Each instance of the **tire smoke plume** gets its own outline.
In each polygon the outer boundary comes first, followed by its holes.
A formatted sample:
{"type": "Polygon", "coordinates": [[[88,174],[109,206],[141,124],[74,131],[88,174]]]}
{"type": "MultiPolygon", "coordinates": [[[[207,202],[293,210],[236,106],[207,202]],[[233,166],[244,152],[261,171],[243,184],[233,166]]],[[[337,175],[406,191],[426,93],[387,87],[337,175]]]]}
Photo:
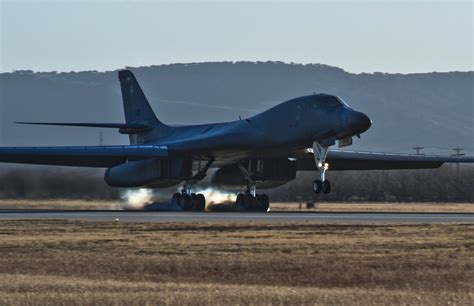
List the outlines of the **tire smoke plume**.
{"type": "Polygon", "coordinates": [[[196,192],[197,193],[201,193],[206,197],[206,201],[207,205],[218,204],[227,204],[234,203],[237,195],[235,193],[224,191],[215,188],[207,187],[209,188],[202,189],[196,192]]]}
{"type": "MultiPolygon", "coordinates": [[[[124,202],[121,208],[125,210],[141,210],[150,207],[154,204],[171,204],[172,191],[168,191],[163,192],[158,190],[143,188],[138,189],[130,189],[124,190],[121,194],[121,198],[124,202]]],[[[201,193],[205,196],[207,205],[226,204],[231,204],[235,202],[236,197],[235,193],[223,191],[218,189],[208,187],[203,189],[196,188],[192,191],[195,193],[201,193]]],[[[173,191],[176,192],[180,192],[180,189],[173,191]]]]}
{"type": "Polygon", "coordinates": [[[150,204],[154,202],[154,194],[152,189],[141,188],[139,189],[129,189],[122,192],[120,196],[123,201],[124,201],[122,205],[122,209],[127,210],[142,210],[145,206],[150,204]]]}

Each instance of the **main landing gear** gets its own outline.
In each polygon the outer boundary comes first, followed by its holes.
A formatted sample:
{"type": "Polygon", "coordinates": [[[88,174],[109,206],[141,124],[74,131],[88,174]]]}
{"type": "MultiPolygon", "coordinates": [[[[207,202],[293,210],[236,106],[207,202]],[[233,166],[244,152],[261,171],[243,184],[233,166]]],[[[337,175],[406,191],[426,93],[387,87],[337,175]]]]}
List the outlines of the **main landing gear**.
{"type": "Polygon", "coordinates": [[[246,211],[260,211],[264,212],[268,211],[270,202],[269,203],[269,199],[268,195],[264,194],[259,194],[255,195],[251,193],[245,192],[247,193],[241,193],[237,196],[236,201],[236,207],[242,209],[246,211]]]}
{"type": "Polygon", "coordinates": [[[206,204],[206,200],[203,194],[191,193],[192,183],[186,182],[183,187],[180,193],[175,193],[172,198],[172,204],[180,208],[180,210],[187,211],[204,211],[206,204]]]}
{"type": "Polygon", "coordinates": [[[331,185],[329,181],[325,177],[325,173],[327,169],[328,171],[329,165],[325,162],[329,150],[329,146],[324,146],[314,140],[313,145],[313,151],[316,167],[319,172],[319,179],[314,180],[313,185],[313,189],[314,193],[318,194],[322,193],[329,194],[331,190],[331,185]]]}
{"type": "Polygon", "coordinates": [[[268,211],[270,204],[268,195],[264,194],[256,194],[256,188],[255,183],[250,176],[249,171],[239,164],[239,167],[248,182],[247,190],[243,193],[238,194],[235,205],[238,209],[248,211],[259,211],[264,212],[268,211]]]}
{"type": "Polygon", "coordinates": [[[202,168],[200,159],[199,161],[198,168],[198,172],[187,180],[186,181],[180,193],[175,193],[172,198],[172,205],[179,208],[184,211],[204,211],[206,206],[206,200],[204,194],[197,194],[191,192],[193,184],[195,184],[206,176],[206,173],[214,161],[215,160],[212,156],[202,168]]]}
{"type": "Polygon", "coordinates": [[[172,204],[175,206],[179,207],[181,210],[186,211],[204,211],[206,204],[206,200],[203,194],[190,193],[186,193],[180,192],[182,193],[175,193],[172,198],[172,204]]]}

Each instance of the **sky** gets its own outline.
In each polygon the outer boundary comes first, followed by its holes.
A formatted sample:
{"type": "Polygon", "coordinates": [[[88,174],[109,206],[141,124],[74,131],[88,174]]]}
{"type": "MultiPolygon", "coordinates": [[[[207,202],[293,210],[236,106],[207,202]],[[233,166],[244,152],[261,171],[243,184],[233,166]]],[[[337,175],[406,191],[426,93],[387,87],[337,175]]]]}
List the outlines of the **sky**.
{"type": "Polygon", "coordinates": [[[0,72],[19,70],[48,71],[114,70],[125,67],[212,61],[278,61],[300,63],[318,63],[336,66],[353,73],[372,72],[409,73],[439,71],[473,71],[474,36],[473,23],[474,1],[354,1],[259,1],[117,1],[107,0],[85,1],[48,1],[0,0],[0,72]]]}

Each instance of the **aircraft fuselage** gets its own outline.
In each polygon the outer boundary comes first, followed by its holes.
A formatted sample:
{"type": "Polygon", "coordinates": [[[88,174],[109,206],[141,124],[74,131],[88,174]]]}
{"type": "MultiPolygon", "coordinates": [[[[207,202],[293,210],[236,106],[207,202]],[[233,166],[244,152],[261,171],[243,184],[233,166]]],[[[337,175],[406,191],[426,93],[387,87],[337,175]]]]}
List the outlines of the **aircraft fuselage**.
{"type": "Polygon", "coordinates": [[[152,142],[167,146],[170,151],[178,153],[183,150],[189,151],[194,149],[202,151],[209,150],[209,154],[216,151],[224,151],[230,148],[235,154],[235,150],[248,151],[284,147],[288,149],[303,147],[310,147],[314,140],[321,140],[330,139],[335,140],[360,134],[366,131],[371,125],[371,121],[368,116],[351,108],[337,97],[328,95],[310,95],[286,101],[262,113],[250,118],[226,123],[208,124],[203,125],[175,127],[165,135],[155,135],[152,142]]]}

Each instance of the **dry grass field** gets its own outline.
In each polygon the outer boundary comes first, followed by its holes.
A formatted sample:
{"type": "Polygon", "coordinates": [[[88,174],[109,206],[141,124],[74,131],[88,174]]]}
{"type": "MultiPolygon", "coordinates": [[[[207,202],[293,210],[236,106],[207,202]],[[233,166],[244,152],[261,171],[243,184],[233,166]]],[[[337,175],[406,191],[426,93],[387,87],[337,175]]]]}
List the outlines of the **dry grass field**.
{"type": "Polygon", "coordinates": [[[101,305],[208,304],[260,304],[403,305],[474,305],[474,224],[462,224],[404,225],[296,223],[241,223],[229,224],[219,223],[177,224],[68,221],[19,221],[0,221],[0,304],[29,305],[68,305],[91,304],[101,305]]]}
{"type": "Polygon", "coordinates": [[[442,213],[453,212],[457,212],[474,213],[474,203],[438,203],[430,202],[424,203],[416,202],[396,203],[389,202],[385,203],[373,202],[335,203],[321,202],[319,203],[315,203],[315,207],[310,209],[306,209],[306,203],[272,203],[271,206],[273,211],[319,211],[323,212],[338,211],[353,212],[357,211],[370,212],[378,212],[382,211],[387,212],[438,212],[442,213]]]}

